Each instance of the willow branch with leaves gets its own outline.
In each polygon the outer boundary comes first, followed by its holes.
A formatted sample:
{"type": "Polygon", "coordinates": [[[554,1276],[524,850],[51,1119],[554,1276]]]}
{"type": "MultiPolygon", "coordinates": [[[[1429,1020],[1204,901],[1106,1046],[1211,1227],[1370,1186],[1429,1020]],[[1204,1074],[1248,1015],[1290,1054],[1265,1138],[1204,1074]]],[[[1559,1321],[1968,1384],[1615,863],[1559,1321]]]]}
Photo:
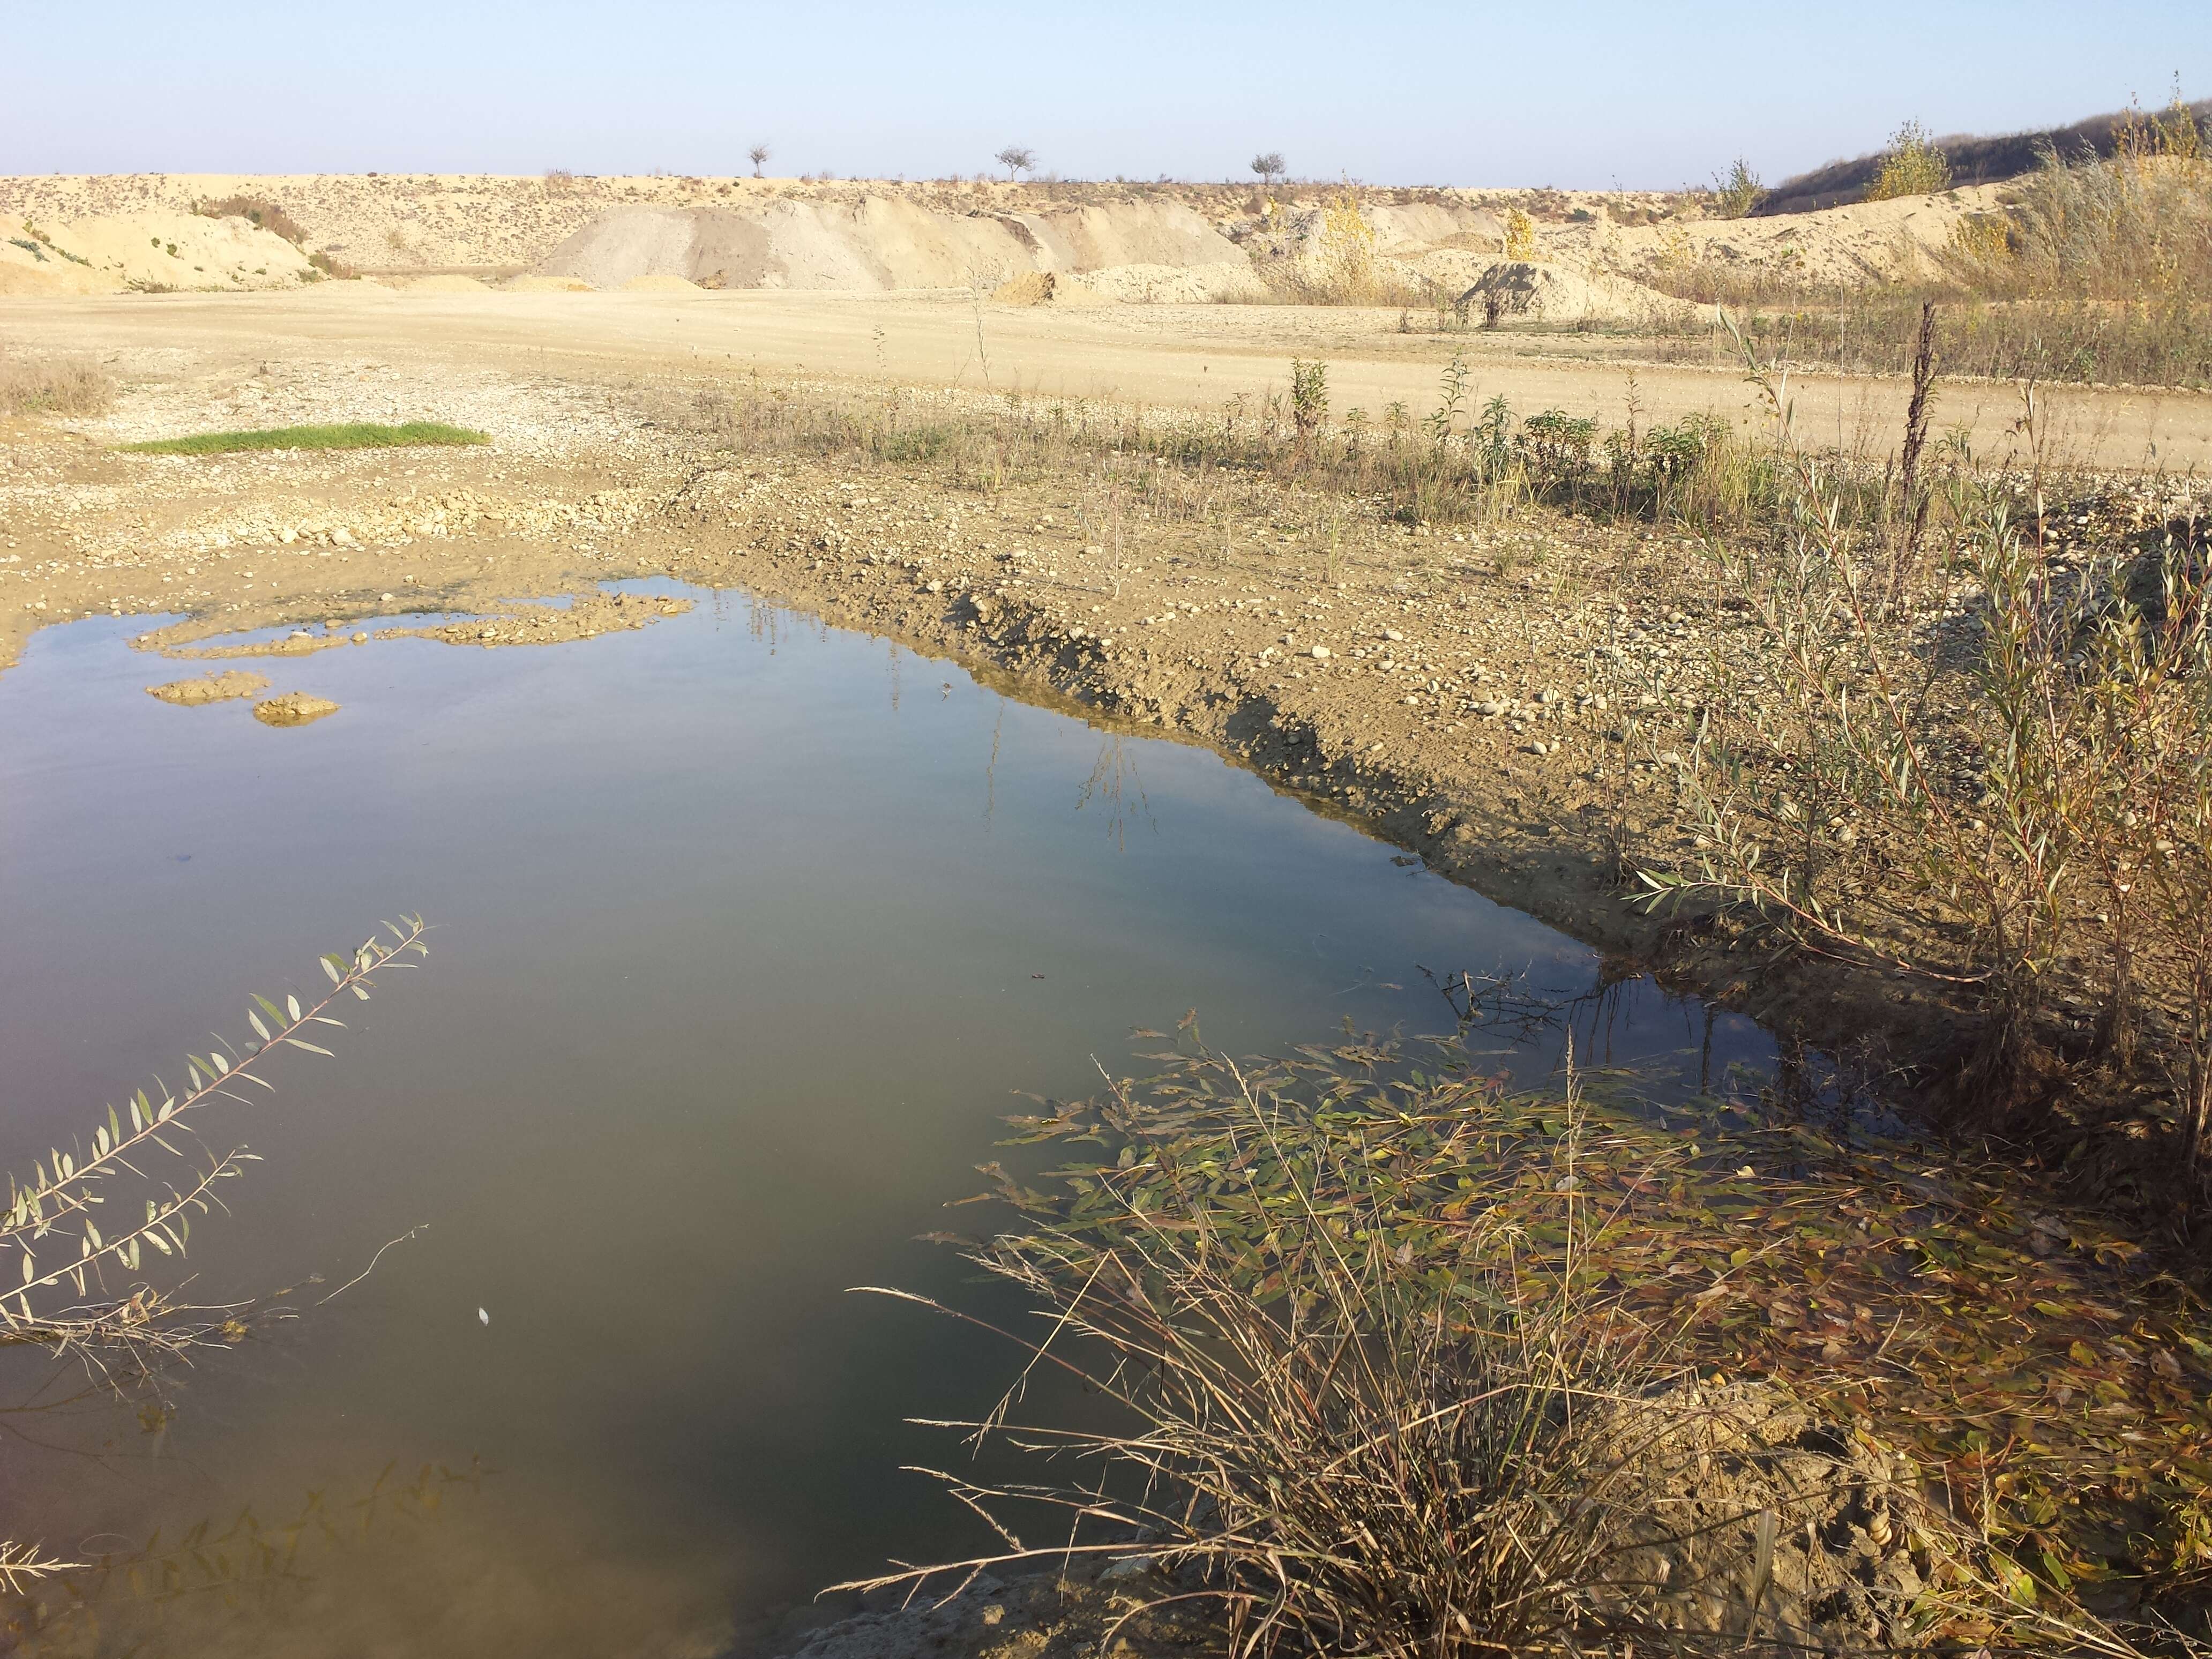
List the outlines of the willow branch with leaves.
{"type": "MultiPolygon", "coordinates": [[[[281,1004],[256,994],[245,1018],[254,1036],[233,1042],[218,1037],[206,1053],[185,1055],[184,1089],[140,1089],[70,1149],[52,1148],[25,1174],[12,1175],[0,1226],[0,1346],[35,1346],[82,1358],[97,1382],[119,1389],[202,1344],[243,1336],[240,1306],[207,1308],[181,1302],[175,1291],[138,1279],[148,1251],[173,1261],[187,1250],[192,1218],[219,1204],[218,1184],[239,1176],[253,1156],[242,1147],[215,1152],[200,1136],[193,1115],[216,1098],[244,1100],[240,1084],[273,1088],[259,1073],[270,1053],[287,1047],[328,1057],[331,1052],[304,1036],[310,1026],[343,1027],[327,1010],[344,998],[368,1000],[379,970],[413,966],[427,954],[422,919],[404,917],[350,952],[319,958],[330,992],[310,1005],[289,994],[281,1004]],[[185,1164],[190,1175],[163,1182],[149,1174],[157,1157],[185,1164]]],[[[38,1547],[0,1540],[0,1589],[20,1595],[27,1584],[83,1565],[45,1554],[38,1547]]]]}
{"type": "Polygon", "coordinates": [[[193,1218],[220,1203],[218,1184],[238,1176],[254,1156],[241,1146],[216,1152],[200,1135],[194,1115],[216,1098],[244,1099],[240,1085],[272,1088],[260,1073],[269,1054],[285,1047],[327,1056],[331,1053],[305,1036],[310,1026],[343,1027],[326,1010],[344,998],[368,1000],[377,972],[426,955],[420,918],[407,918],[347,953],[319,958],[331,990],[312,1005],[288,994],[282,1003],[255,994],[245,1017],[254,1036],[185,1055],[184,1088],[141,1088],[70,1149],[52,1148],[27,1172],[10,1175],[5,1212],[0,1212],[0,1346],[40,1345],[59,1354],[76,1353],[102,1371],[119,1355],[143,1374],[155,1358],[179,1354],[234,1323],[230,1310],[196,1308],[178,1301],[173,1292],[137,1279],[150,1253],[172,1260],[185,1254],[193,1218]],[[183,1162],[190,1174],[163,1181],[149,1173],[162,1157],[183,1162]]]}

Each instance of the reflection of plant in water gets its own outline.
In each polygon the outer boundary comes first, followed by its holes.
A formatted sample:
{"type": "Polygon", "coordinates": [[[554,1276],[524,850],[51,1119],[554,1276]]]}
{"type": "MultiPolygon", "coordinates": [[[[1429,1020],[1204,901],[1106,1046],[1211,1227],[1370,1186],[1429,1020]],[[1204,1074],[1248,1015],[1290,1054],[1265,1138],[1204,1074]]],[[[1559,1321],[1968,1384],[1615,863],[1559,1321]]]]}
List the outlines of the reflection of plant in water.
{"type": "Polygon", "coordinates": [[[1077,810],[1081,811],[1096,797],[1105,806],[1109,832],[1115,840],[1118,851],[1126,849],[1126,835],[1133,809],[1127,792],[1134,791],[1133,811],[1140,812],[1155,835],[1158,831],[1139,776],[1135,756],[1128,750],[1124,735],[1109,732],[1104,738],[1091,773],[1078,793],[1077,810]]]}
{"type": "MultiPolygon", "coordinates": [[[[201,1139],[194,1115],[215,1099],[244,1100],[237,1085],[273,1087],[258,1073],[268,1054],[282,1046],[329,1055],[304,1035],[310,1026],[342,1026],[325,1011],[347,995],[368,1001],[377,970],[427,954],[421,919],[409,918],[350,952],[319,959],[331,988],[319,1002],[255,996],[246,1017],[254,1036],[185,1056],[184,1088],[141,1089],[68,1150],[55,1148],[12,1177],[0,1223],[0,1347],[40,1347],[82,1363],[94,1384],[118,1391],[157,1383],[161,1368],[198,1347],[236,1343],[265,1312],[244,1304],[200,1306],[179,1300],[175,1292],[137,1278],[149,1255],[179,1259],[187,1249],[192,1218],[218,1203],[217,1183],[238,1176],[253,1157],[241,1147],[218,1153],[201,1139]],[[174,1160],[186,1173],[167,1181],[149,1174],[163,1158],[174,1160]]],[[[0,1545],[0,1574],[9,1583],[55,1568],[10,1544],[0,1545]]]]}
{"type": "Polygon", "coordinates": [[[161,1609],[168,1604],[215,1601],[228,1610],[311,1582],[313,1555],[357,1546],[397,1525],[425,1525],[438,1518],[449,1495],[480,1492],[484,1478],[495,1473],[474,1455],[462,1470],[425,1462],[412,1480],[395,1480],[398,1462],[388,1463],[362,1497],[334,1505],[324,1491],[308,1492],[298,1510],[281,1521],[264,1522],[249,1505],[222,1529],[204,1519],[167,1540],[158,1530],[137,1549],[104,1553],[91,1562],[73,1563],[33,1594],[10,1582],[11,1599],[0,1602],[0,1631],[18,1639],[56,1637],[78,1622],[161,1609]]]}
{"type": "Polygon", "coordinates": [[[1516,1048],[1528,1044],[1540,1034],[1559,1027],[1567,1010],[1558,994],[1536,991],[1529,986],[1526,970],[1477,973],[1464,969],[1443,978],[1418,963],[1417,969],[1437,989],[1453,1013],[1461,1038],[1477,1030],[1502,1032],[1516,1048]]]}

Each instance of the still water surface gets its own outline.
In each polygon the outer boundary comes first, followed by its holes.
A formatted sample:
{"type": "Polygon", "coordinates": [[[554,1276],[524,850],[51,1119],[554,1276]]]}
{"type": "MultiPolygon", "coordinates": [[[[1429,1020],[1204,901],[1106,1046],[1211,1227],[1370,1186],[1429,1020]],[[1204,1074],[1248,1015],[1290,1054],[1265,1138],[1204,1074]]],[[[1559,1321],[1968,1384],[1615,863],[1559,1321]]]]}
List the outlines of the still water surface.
{"type": "MultiPolygon", "coordinates": [[[[431,962],[351,1014],[335,1061],[286,1057],[266,1103],[223,1109],[207,1133],[264,1158],[194,1239],[198,1299],[259,1294],[319,1273],[303,1302],[354,1276],[387,1240],[422,1227],[340,1299],[191,1371],[168,1419],[98,1402],[0,1419],[5,1532],[110,1549],[250,1513],[270,1537],[317,1504],[296,1562],[311,1580],[274,1595],[110,1608],[65,1650],[120,1652],[155,1619],[148,1652],[421,1656],[714,1654],[719,1632],[840,1577],[969,1544],[952,1506],[898,1465],[956,1455],[902,1417],[972,1413],[1004,1382],[1008,1357],[921,1313],[845,1293],[866,1283],[972,1297],[958,1264],[915,1235],[951,1224],[1017,1091],[1086,1091],[1098,1060],[1132,1072],[1130,1030],[1198,1010],[1206,1042],[1233,1054],[1279,1050],[1352,1021],[1363,1030],[1449,1028],[1448,1011],[1421,971],[1524,969],[1539,989],[1587,991],[1598,964],[1583,946],[1445,882],[1200,749],[1112,733],[996,696],[953,666],[721,594],[648,629],[554,647],[484,651],[403,641],[250,665],[343,708],[295,731],[260,726],[245,702],[177,709],[143,692],[179,670],[129,649],[127,625],[97,620],[43,631],[0,682],[0,1098],[10,1163],[90,1126],[92,1112],[240,1022],[245,993],[319,985],[312,959],[406,909],[435,922],[431,962]]],[[[1701,1064],[1705,1014],[1632,984],[1577,1038],[1580,1052],[1701,1064]]],[[[1710,1059],[1760,1063],[1765,1040],[1723,1016],[1710,1059]]],[[[1557,1063],[1556,1031],[1513,1062],[1532,1083],[1557,1063]]]]}

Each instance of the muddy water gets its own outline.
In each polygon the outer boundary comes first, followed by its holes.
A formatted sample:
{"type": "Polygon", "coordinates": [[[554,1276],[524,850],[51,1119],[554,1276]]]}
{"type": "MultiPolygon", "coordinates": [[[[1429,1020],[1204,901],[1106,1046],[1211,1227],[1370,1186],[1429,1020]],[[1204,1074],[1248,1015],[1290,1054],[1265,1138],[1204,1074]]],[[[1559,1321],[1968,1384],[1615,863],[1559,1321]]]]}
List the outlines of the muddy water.
{"type": "MultiPolygon", "coordinates": [[[[275,1097],[212,1119],[207,1135],[264,1158],[195,1239],[193,1294],[211,1302],[300,1282],[310,1304],[412,1228],[363,1283],[179,1379],[169,1413],[88,1401],[0,1418],[6,1529],[71,1551],[224,1534],[232,1595],[111,1602],[52,1651],[116,1651],[153,1623],[149,1651],[191,1654],[714,1655],[766,1610],[837,1577],[969,1542],[950,1505],[898,1465],[955,1455],[902,1417],[972,1411],[1005,1379],[1007,1356],[915,1312],[845,1293],[869,1283],[972,1296],[954,1261],[914,1236],[951,1224],[1016,1090],[1084,1091],[1100,1061],[1131,1071],[1129,1030],[1198,1010],[1206,1042],[1234,1053],[1279,1048],[1340,1024],[1432,1031],[1450,1020],[1421,970],[1525,969],[1540,990],[1587,990],[1597,965],[1581,946],[1436,878],[1198,749],[1113,734],[998,696],[947,665],[719,595],[650,629],[552,648],[484,651],[400,641],[267,664],[274,685],[337,700],[338,714],[292,731],[258,725],[246,703],[167,707],[141,688],[174,675],[105,620],[45,631],[0,686],[0,1078],[10,1163],[58,1140],[210,1032],[238,1030],[244,993],[306,984],[316,952],[355,943],[375,918],[418,909],[439,924],[427,969],[393,976],[320,1060],[288,1056],[275,1097]],[[246,1512],[297,1576],[271,1584],[239,1527],[246,1512]]],[[[1759,1034],[1632,986],[1591,1006],[1577,1047],[1691,1070],[1763,1060],[1759,1034]]],[[[17,1364],[5,1405],[55,1401],[59,1387],[17,1364]]],[[[1556,1030],[1510,1059],[1533,1081],[1557,1060],[1556,1030]]]]}

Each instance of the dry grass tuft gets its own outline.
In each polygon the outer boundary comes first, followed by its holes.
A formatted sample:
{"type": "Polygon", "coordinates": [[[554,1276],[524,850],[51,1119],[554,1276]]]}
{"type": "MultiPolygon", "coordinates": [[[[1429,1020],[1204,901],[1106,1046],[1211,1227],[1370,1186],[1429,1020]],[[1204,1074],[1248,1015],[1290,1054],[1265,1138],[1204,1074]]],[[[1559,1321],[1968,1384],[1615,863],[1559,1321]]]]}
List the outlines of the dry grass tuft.
{"type": "Polygon", "coordinates": [[[73,357],[27,357],[0,347],[0,414],[10,415],[31,413],[80,416],[101,413],[112,405],[117,387],[103,368],[85,360],[73,357]]]}

